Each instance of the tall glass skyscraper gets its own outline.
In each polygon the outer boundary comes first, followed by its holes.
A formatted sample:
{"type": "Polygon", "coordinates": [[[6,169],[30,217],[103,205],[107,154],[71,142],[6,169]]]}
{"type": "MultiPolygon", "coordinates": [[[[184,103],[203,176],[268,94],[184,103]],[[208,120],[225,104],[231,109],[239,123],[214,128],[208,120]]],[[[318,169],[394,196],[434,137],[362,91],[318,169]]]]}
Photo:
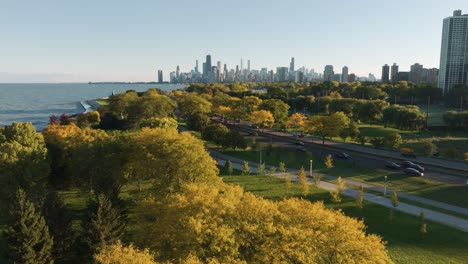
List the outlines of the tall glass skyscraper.
{"type": "Polygon", "coordinates": [[[468,85],[468,14],[462,15],[462,10],[457,10],[453,12],[453,16],[445,18],[443,21],[443,26],[439,77],[439,86],[443,91],[445,93],[456,85],[468,85]]]}

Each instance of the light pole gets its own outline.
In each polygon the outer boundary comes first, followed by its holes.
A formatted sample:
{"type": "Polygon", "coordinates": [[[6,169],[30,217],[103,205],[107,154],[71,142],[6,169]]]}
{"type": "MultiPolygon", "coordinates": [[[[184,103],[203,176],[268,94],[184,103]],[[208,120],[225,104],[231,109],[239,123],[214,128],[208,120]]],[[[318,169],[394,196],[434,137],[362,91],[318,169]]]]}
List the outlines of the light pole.
{"type": "Polygon", "coordinates": [[[313,160],[310,160],[310,177],[313,177],[313,173],[312,175],[313,171],[313,160]]]}
{"type": "Polygon", "coordinates": [[[384,176],[384,198],[386,195],[387,181],[387,176],[384,176]]]}

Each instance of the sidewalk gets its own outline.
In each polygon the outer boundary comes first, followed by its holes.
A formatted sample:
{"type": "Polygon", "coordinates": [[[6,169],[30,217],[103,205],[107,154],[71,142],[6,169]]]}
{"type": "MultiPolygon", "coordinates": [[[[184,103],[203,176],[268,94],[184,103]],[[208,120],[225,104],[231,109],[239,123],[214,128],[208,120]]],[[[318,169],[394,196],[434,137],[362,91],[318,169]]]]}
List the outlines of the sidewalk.
{"type": "MultiPolygon", "coordinates": [[[[395,209],[415,216],[419,216],[421,212],[425,214],[426,219],[456,228],[463,231],[468,232],[468,220],[417,206],[409,204],[400,201],[395,209]]],[[[399,197],[444,209],[450,211],[468,215],[468,210],[464,208],[458,207],[419,197],[402,193],[398,193],[399,197]]],[[[242,170],[243,160],[230,156],[225,155],[212,150],[210,150],[210,154],[217,160],[220,166],[224,166],[226,160],[231,160],[235,169],[242,170]]],[[[365,192],[364,195],[364,199],[369,202],[381,205],[389,208],[393,208],[390,199],[380,196],[365,192]]],[[[344,180],[349,185],[361,185],[366,189],[374,190],[374,188],[380,188],[374,186],[351,180],[344,180]]],[[[336,184],[321,181],[318,187],[331,191],[336,188],[336,184]]],[[[353,189],[347,188],[343,194],[350,197],[357,197],[358,191],[353,189]]],[[[257,172],[258,163],[248,161],[252,172],[257,172]]],[[[330,179],[334,179],[335,177],[328,175],[324,175],[325,178],[330,179]]],[[[288,168],[287,172],[294,174],[295,170],[288,168]]],[[[272,175],[276,177],[282,177],[281,173],[272,175]]],[[[293,181],[298,181],[297,176],[292,177],[293,181]]],[[[312,184],[309,179],[308,178],[309,184],[312,184]]],[[[382,188],[379,189],[383,192],[382,188]]],[[[390,192],[389,188],[387,191],[390,192]]]]}

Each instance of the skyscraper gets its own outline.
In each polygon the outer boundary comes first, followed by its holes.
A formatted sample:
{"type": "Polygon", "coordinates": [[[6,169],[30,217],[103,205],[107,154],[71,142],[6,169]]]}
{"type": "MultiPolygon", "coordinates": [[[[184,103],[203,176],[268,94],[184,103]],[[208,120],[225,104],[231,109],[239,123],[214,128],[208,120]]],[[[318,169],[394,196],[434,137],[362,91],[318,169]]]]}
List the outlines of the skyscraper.
{"type": "Polygon", "coordinates": [[[178,82],[179,79],[180,69],[179,65],[177,65],[176,70],[176,78],[178,82]]]}
{"type": "Polygon", "coordinates": [[[391,82],[397,82],[398,80],[398,73],[399,67],[396,63],[393,63],[392,67],[391,65],[391,82]]]}
{"type": "Polygon", "coordinates": [[[251,69],[250,68],[250,60],[248,60],[248,68],[247,69],[249,73],[251,69]]]}
{"type": "Polygon", "coordinates": [[[162,70],[158,70],[158,83],[163,83],[163,71],[162,70]]]}
{"type": "Polygon", "coordinates": [[[240,70],[242,73],[243,69],[243,60],[241,57],[240,66],[240,70]]]}
{"type": "Polygon", "coordinates": [[[195,73],[199,73],[199,69],[198,60],[196,60],[195,73]]]}
{"type": "Polygon", "coordinates": [[[212,71],[211,55],[207,55],[206,58],[206,60],[204,68],[203,78],[205,82],[212,82],[214,78],[214,75],[212,71]]]}
{"type": "Polygon", "coordinates": [[[292,75],[295,70],[295,65],[293,64],[295,64],[294,60],[295,60],[293,56],[291,59],[290,66],[289,70],[292,75]]]}
{"type": "Polygon", "coordinates": [[[279,82],[287,81],[288,79],[288,68],[286,67],[277,67],[277,77],[279,82]]]}
{"type": "Polygon", "coordinates": [[[341,81],[342,82],[347,82],[348,80],[348,68],[349,67],[345,66],[342,68],[341,81]]]}
{"type": "Polygon", "coordinates": [[[443,25],[439,76],[439,86],[443,91],[445,93],[456,85],[468,85],[468,14],[462,15],[462,10],[457,10],[453,12],[453,16],[445,18],[443,21],[443,25]]]}
{"type": "Polygon", "coordinates": [[[390,68],[389,70],[389,65],[385,64],[386,65],[382,66],[382,74],[381,81],[384,82],[389,82],[389,74],[390,68]]]}
{"type": "Polygon", "coordinates": [[[332,81],[333,79],[334,73],[333,66],[331,65],[326,65],[324,70],[323,79],[325,81],[332,81]]]}

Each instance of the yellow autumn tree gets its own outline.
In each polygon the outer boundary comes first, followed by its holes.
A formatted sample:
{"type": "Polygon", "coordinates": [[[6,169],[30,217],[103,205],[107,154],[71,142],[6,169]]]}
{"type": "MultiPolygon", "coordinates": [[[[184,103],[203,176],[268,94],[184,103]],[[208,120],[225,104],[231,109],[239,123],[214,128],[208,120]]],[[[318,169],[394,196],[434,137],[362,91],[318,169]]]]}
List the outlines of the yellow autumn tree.
{"type": "Polygon", "coordinates": [[[187,132],[179,133],[176,129],[172,128],[165,129],[159,128],[143,128],[140,132],[130,137],[127,148],[130,153],[127,168],[130,178],[139,180],[144,179],[152,179],[158,191],[162,193],[172,192],[180,188],[183,184],[190,183],[214,183],[221,182],[218,176],[218,170],[216,163],[205,149],[202,142],[187,132]]]}
{"type": "Polygon", "coordinates": [[[266,200],[244,191],[239,186],[223,185],[217,187],[200,184],[190,184],[182,187],[180,191],[168,196],[164,199],[147,199],[137,206],[135,214],[138,224],[135,228],[134,237],[137,244],[144,245],[159,253],[158,261],[178,262],[178,260],[192,256],[204,263],[215,260],[221,263],[348,263],[392,263],[385,249],[385,243],[376,235],[366,234],[364,222],[345,216],[342,212],[326,209],[321,202],[313,203],[300,199],[290,199],[279,201],[266,200]]]}
{"type": "Polygon", "coordinates": [[[295,113],[290,116],[289,117],[286,122],[286,128],[302,128],[304,125],[306,118],[307,117],[302,114],[298,113],[295,113]]]}
{"type": "Polygon", "coordinates": [[[274,123],[275,121],[273,116],[271,112],[266,110],[257,110],[259,111],[254,111],[250,114],[249,118],[250,122],[254,123],[255,124],[260,124],[266,127],[271,127],[274,123]]]}
{"type": "Polygon", "coordinates": [[[116,244],[112,245],[106,246],[99,251],[94,257],[96,263],[101,264],[157,264],[154,260],[154,256],[150,253],[148,249],[140,250],[136,248],[131,244],[128,246],[123,246],[120,240],[116,244]]]}

